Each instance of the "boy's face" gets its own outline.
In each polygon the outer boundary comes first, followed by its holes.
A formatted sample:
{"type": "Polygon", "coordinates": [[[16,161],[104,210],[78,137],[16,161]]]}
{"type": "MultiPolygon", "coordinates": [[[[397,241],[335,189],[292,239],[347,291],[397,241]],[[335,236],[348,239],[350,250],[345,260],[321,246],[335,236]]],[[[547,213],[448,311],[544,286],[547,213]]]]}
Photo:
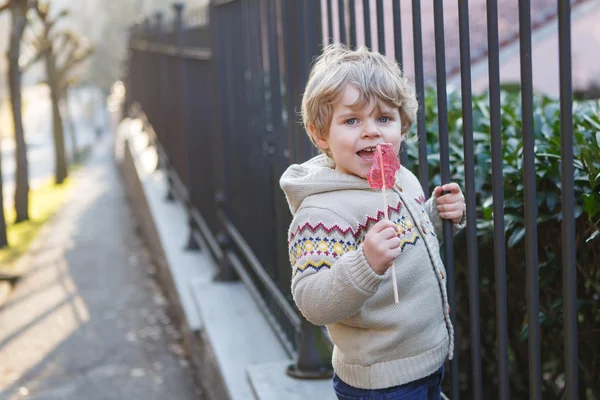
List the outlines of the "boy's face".
{"type": "Polygon", "coordinates": [[[359,95],[358,90],[351,85],[346,85],[333,109],[333,114],[328,137],[324,139],[313,136],[321,149],[329,151],[336,164],[336,170],[345,173],[365,178],[372,164],[375,146],[380,143],[392,143],[398,152],[402,140],[401,129],[401,122],[398,108],[385,105],[380,107],[373,101],[360,109],[354,109],[349,106],[357,102],[359,95]]]}

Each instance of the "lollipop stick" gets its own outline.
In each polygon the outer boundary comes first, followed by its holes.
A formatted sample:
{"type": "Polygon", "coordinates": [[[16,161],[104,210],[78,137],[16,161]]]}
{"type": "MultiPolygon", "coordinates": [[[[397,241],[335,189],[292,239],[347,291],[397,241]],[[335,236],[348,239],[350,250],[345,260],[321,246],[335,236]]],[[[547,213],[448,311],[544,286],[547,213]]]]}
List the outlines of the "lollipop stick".
{"type": "MultiPolygon", "coordinates": [[[[383,165],[383,157],[382,152],[380,147],[378,150],[380,160],[382,180],[382,193],[384,208],[384,215],[387,220],[389,220],[388,209],[386,197],[385,193],[386,185],[383,165]]],[[[398,293],[397,288],[397,283],[395,271],[395,265],[392,265],[392,276],[394,296],[395,303],[399,303],[398,293]]]]}

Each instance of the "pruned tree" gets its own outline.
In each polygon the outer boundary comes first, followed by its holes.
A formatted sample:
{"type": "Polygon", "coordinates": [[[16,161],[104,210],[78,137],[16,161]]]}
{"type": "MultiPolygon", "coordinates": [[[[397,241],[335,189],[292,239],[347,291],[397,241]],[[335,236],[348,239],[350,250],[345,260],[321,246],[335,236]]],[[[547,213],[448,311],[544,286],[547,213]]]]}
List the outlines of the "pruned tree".
{"type": "Polygon", "coordinates": [[[68,175],[63,120],[60,104],[68,87],[69,73],[87,59],[92,52],[92,48],[81,41],[71,32],[57,32],[55,28],[58,21],[69,14],[68,10],[63,10],[53,18],[50,17],[48,2],[38,3],[35,8],[40,21],[41,29],[30,41],[36,50],[35,55],[28,63],[34,63],[43,57],[46,68],[46,82],[49,87],[50,91],[55,159],[55,184],[62,184],[68,175]]]}
{"type": "MultiPolygon", "coordinates": [[[[9,47],[7,55],[8,59],[8,77],[12,117],[14,129],[14,137],[16,145],[16,169],[14,203],[16,217],[15,222],[20,222],[29,219],[29,193],[28,170],[27,154],[22,117],[22,98],[21,91],[22,85],[21,81],[23,70],[19,64],[21,49],[21,44],[26,27],[28,23],[27,14],[28,10],[35,5],[35,0],[8,0],[0,6],[0,13],[4,11],[10,11],[11,23],[9,47]]],[[[0,210],[2,223],[4,226],[5,218],[2,209],[0,210]]],[[[0,246],[2,246],[2,233],[0,233],[0,246]]]]}

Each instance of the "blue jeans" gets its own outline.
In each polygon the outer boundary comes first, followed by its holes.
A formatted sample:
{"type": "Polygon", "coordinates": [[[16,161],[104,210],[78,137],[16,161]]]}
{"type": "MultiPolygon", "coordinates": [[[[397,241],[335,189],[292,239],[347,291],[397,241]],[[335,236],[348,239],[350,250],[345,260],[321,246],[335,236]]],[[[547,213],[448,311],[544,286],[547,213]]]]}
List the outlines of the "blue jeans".
{"type": "Polygon", "coordinates": [[[345,383],[334,373],[333,384],[334,390],[339,400],[437,400],[441,399],[441,385],[444,374],[444,365],[434,373],[424,378],[402,385],[384,389],[372,390],[355,388],[345,383]]]}

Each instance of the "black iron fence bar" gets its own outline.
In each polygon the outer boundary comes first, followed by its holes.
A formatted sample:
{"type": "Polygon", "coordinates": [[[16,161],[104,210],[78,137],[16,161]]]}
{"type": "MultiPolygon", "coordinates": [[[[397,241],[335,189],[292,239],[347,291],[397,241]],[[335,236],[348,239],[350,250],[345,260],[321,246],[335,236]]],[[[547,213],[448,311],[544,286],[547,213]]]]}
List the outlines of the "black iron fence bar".
{"type": "Polygon", "coordinates": [[[427,156],[427,142],[425,118],[423,100],[424,102],[424,76],[423,53],[421,18],[421,11],[420,0],[412,0],[412,17],[414,60],[415,88],[417,98],[421,106],[418,111],[417,116],[417,125],[419,164],[419,180],[426,197],[429,197],[429,182],[427,156]]]}
{"type": "MultiPolygon", "coordinates": [[[[173,140],[167,140],[174,135],[168,133],[169,130],[172,134],[172,129],[167,128],[167,122],[173,118],[172,111],[174,111],[172,93],[169,89],[169,81],[167,60],[165,55],[157,54],[159,61],[158,66],[159,70],[160,94],[159,101],[161,112],[160,122],[158,126],[163,136],[163,139],[161,144],[166,154],[165,172],[167,170],[168,191],[166,197],[167,200],[174,200],[174,182],[172,172],[174,167],[173,162],[173,140]]],[[[154,36],[158,41],[162,41],[164,32],[163,19],[163,15],[160,11],[155,14],[155,25],[154,36]]]]}
{"type": "MultiPolygon", "coordinates": [[[[346,44],[348,42],[346,36],[345,12],[345,4],[344,0],[338,0],[338,12],[339,34],[339,39],[340,43],[346,44]]],[[[311,2],[310,0],[309,1],[308,3],[312,3],[311,2]]]]}
{"type": "MultiPolygon", "coordinates": [[[[283,140],[282,101],[281,95],[280,72],[277,25],[277,17],[275,0],[267,0],[267,14],[268,44],[269,74],[271,97],[270,96],[271,109],[271,121],[269,136],[270,142],[283,140]]],[[[278,155],[280,154],[279,150],[282,146],[271,144],[271,146],[275,146],[278,150],[278,155]]]]}
{"type": "Polygon", "coordinates": [[[393,7],[393,16],[394,38],[394,47],[395,59],[399,64],[402,70],[404,70],[403,65],[403,53],[402,40],[401,7],[400,0],[395,0],[392,5],[393,7]]]}
{"type": "Polygon", "coordinates": [[[200,60],[208,60],[212,59],[212,53],[211,49],[191,47],[182,47],[180,50],[178,46],[168,44],[154,43],[140,39],[133,41],[131,47],[137,50],[155,53],[167,56],[176,57],[180,55],[184,58],[200,60]]]}
{"type": "Polygon", "coordinates": [[[377,24],[378,44],[378,52],[384,55],[386,51],[385,48],[385,35],[384,16],[383,1],[376,1],[377,24]]]}
{"type": "Polygon", "coordinates": [[[349,14],[350,34],[349,43],[351,48],[356,48],[357,44],[356,18],[355,0],[349,0],[349,14]]]}
{"type": "Polygon", "coordinates": [[[506,267],[505,252],[503,174],[502,151],[499,64],[498,21],[497,0],[487,0],[488,59],[489,65],[490,115],[492,171],[493,212],[494,232],[494,256],[495,272],[497,339],[498,345],[497,350],[500,399],[506,400],[510,398],[509,378],[507,306],[506,301],[507,292],[506,285],[506,267]]]}
{"type": "Polygon", "coordinates": [[[363,0],[363,6],[364,26],[364,30],[365,46],[370,49],[372,49],[371,29],[370,6],[370,0],[363,0]]]}
{"type": "Polygon", "coordinates": [[[212,251],[217,257],[219,268],[219,278],[228,277],[232,276],[231,265],[227,258],[228,242],[224,221],[226,218],[225,214],[226,190],[226,182],[225,177],[228,166],[224,159],[225,152],[223,140],[223,134],[224,130],[227,125],[223,117],[224,110],[228,109],[226,95],[222,89],[226,87],[227,78],[225,72],[219,68],[217,61],[223,57],[223,53],[225,38],[222,34],[224,30],[222,24],[217,23],[220,16],[220,11],[214,2],[210,7],[209,12],[209,20],[213,22],[209,24],[209,31],[211,39],[211,46],[214,50],[214,61],[212,64],[212,75],[218,84],[213,85],[211,95],[214,100],[214,112],[213,119],[215,140],[213,149],[216,162],[223,168],[215,168],[214,174],[216,191],[215,196],[215,201],[217,205],[217,218],[218,232],[215,240],[219,246],[215,248],[214,243],[209,242],[212,251]]]}
{"type": "Polygon", "coordinates": [[[534,123],[533,114],[532,53],[530,0],[520,0],[519,5],[520,57],[521,79],[523,154],[524,211],[526,230],[526,269],[528,321],[529,395],[532,400],[541,400],[541,368],[539,308],[538,258],[536,180],[534,123]]]}
{"type": "MultiPolygon", "coordinates": [[[[192,180],[194,165],[194,149],[191,145],[190,137],[192,133],[188,126],[189,111],[188,96],[188,87],[187,83],[189,78],[187,72],[187,66],[186,61],[183,57],[181,50],[185,44],[184,41],[184,24],[183,15],[184,3],[175,3],[172,5],[175,12],[174,28],[175,30],[175,39],[179,50],[178,59],[179,75],[178,92],[181,97],[181,128],[182,134],[187,136],[187,145],[185,150],[187,154],[188,185],[187,189],[188,195],[186,207],[190,211],[192,207],[192,192],[195,188],[193,186],[192,180]]],[[[188,218],[189,234],[187,246],[188,249],[199,249],[199,244],[194,235],[195,227],[195,220],[188,211],[188,218]]]]}
{"type": "Polygon", "coordinates": [[[467,221],[469,221],[466,228],[468,278],[471,355],[471,375],[472,399],[477,400],[482,400],[481,348],[480,327],[479,276],[478,265],[477,231],[476,218],[476,197],[475,182],[473,130],[471,72],[471,66],[468,0],[458,0],[459,22],[459,36],[462,103],[464,150],[465,187],[467,221]]]}
{"type": "MultiPolygon", "coordinates": [[[[287,118],[286,125],[286,129],[288,141],[288,155],[290,164],[295,163],[298,159],[296,152],[299,147],[295,142],[296,136],[296,115],[295,111],[296,97],[296,92],[293,80],[293,69],[295,64],[294,57],[294,53],[288,50],[292,44],[292,22],[291,7],[288,1],[281,2],[282,12],[282,27],[284,56],[283,56],[285,75],[286,111],[287,118]]],[[[329,7],[331,0],[327,0],[328,6],[329,7]]],[[[328,38],[326,42],[330,42],[328,38]]]]}
{"type": "MultiPolygon", "coordinates": [[[[333,0],[327,0],[327,15],[328,29],[327,34],[328,36],[326,42],[328,43],[332,43],[334,42],[333,31],[333,18],[332,1],[335,1],[333,0]]],[[[288,5],[283,6],[288,8],[288,5]]]]}
{"type": "MultiPolygon", "coordinates": [[[[393,1],[393,16],[394,38],[394,52],[395,58],[400,67],[403,72],[404,70],[403,62],[402,45],[401,15],[400,4],[400,0],[393,1]]],[[[408,156],[407,151],[406,144],[404,141],[401,143],[400,156],[400,160],[402,165],[408,168],[408,156]]]]}
{"type": "MultiPolygon", "coordinates": [[[[450,172],[448,120],[447,101],[444,28],[443,13],[443,0],[434,0],[434,13],[436,68],[437,88],[439,137],[441,184],[446,184],[450,182],[450,172]]],[[[447,289],[451,320],[454,326],[458,326],[456,322],[456,299],[454,261],[454,246],[452,222],[446,219],[443,223],[444,260],[447,273],[447,289]]],[[[451,391],[453,400],[458,400],[460,395],[459,378],[459,338],[457,329],[455,333],[455,349],[454,356],[451,362],[451,391]]]]}
{"type": "Polygon", "coordinates": [[[577,300],[575,242],[575,230],[574,211],[575,207],[574,194],[573,143],[572,90],[571,45],[571,8],[569,0],[558,0],[559,47],[560,107],[561,141],[561,164],[562,206],[563,213],[562,226],[563,299],[565,332],[564,343],[566,387],[565,395],[568,400],[574,400],[578,398],[578,364],[577,341],[577,300]]]}
{"type": "MultiPolygon", "coordinates": [[[[304,83],[308,81],[309,69],[313,56],[317,54],[311,46],[314,42],[316,34],[316,30],[313,21],[314,16],[319,14],[316,1],[302,1],[293,2],[298,6],[297,14],[300,21],[302,21],[301,30],[298,34],[302,39],[298,48],[305,50],[301,53],[303,57],[299,61],[299,69],[298,82],[300,91],[299,94],[302,94],[304,83]]],[[[304,153],[301,161],[308,160],[314,153],[314,147],[310,141],[305,139],[301,127],[297,132],[300,140],[303,145],[304,153]]],[[[302,99],[298,98],[298,111],[302,99]]]]}

